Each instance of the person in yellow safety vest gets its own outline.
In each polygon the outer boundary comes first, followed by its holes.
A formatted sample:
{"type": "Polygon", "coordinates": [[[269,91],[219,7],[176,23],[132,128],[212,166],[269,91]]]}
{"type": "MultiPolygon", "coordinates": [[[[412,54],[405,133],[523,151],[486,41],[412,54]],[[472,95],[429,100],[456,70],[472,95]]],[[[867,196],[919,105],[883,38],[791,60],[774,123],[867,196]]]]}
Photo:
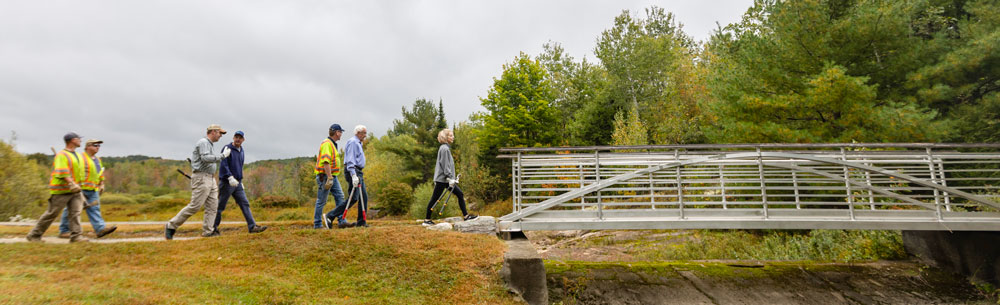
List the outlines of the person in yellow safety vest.
{"type": "Polygon", "coordinates": [[[330,126],[328,133],[329,137],[322,142],[317,156],[314,171],[318,187],[317,198],[315,203],[314,220],[314,228],[332,228],[334,218],[338,218],[338,226],[344,228],[352,225],[346,222],[341,216],[335,213],[341,205],[345,204],[344,195],[337,178],[341,172],[343,154],[339,154],[336,142],[340,139],[344,130],[339,124],[334,124],[330,126]],[[330,193],[333,194],[335,201],[335,209],[328,214],[324,215],[323,211],[330,193]]]}
{"type": "MultiPolygon", "coordinates": [[[[84,209],[93,228],[97,238],[101,238],[115,231],[118,226],[106,226],[100,208],[100,196],[103,192],[104,188],[104,167],[100,158],[96,156],[99,151],[103,141],[94,139],[91,139],[85,142],[84,152],[82,155],[85,176],[83,180],[80,184],[86,201],[84,209]]],[[[68,210],[64,210],[62,215],[59,238],[70,238],[70,231],[68,221],[68,210]]]]}
{"type": "Polygon", "coordinates": [[[55,154],[49,187],[50,195],[48,209],[40,217],[36,225],[26,237],[29,242],[41,242],[41,237],[51,224],[60,214],[64,208],[68,209],[68,216],[70,236],[70,242],[87,242],[86,238],[81,235],[81,227],[79,221],[79,215],[82,211],[85,200],[82,194],[82,189],[79,183],[83,181],[85,176],[82,157],[74,151],[81,145],[80,136],[72,131],[63,136],[65,144],[65,149],[55,154]]]}

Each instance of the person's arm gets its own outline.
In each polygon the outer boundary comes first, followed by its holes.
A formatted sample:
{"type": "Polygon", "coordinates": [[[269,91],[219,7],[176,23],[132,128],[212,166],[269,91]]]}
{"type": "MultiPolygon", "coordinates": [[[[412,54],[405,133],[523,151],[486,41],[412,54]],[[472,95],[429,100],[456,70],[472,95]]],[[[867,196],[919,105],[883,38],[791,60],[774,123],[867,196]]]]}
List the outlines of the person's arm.
{"type": "Polygon", "coordinates": [[[223,158],[221,164],[219,174],[220,172],[220,179],[227,179],[232,176],[231,165],[231,163],[233,159],[231,154],[229,157],[223,158]]]}
{"type": "Polygon", "coordinates": [[[354,168],[356,164],[357,160],[357,153],[352,141],[348,141],[348,143],[345,148],[344,152],[345,156],[344,166],[347,172],[352,176],[356,176],[354,168]]]}
{"type": "Polygon", "coordinates": [[[438,160],[441,171],[447,179],[455,179],[455,171],[454,166],[453,159],[450,152],[450,148],[447,146],[442,146],[438,154],[438,160]]]}
{"type": "Polygon", "coordinates": [[[207,140],[199,141],[198,148],[199,156],[202,162],[217,162],[221,161],[224,157],[222,153],[214,154],[211,150],[211,145],[207,140]]]}

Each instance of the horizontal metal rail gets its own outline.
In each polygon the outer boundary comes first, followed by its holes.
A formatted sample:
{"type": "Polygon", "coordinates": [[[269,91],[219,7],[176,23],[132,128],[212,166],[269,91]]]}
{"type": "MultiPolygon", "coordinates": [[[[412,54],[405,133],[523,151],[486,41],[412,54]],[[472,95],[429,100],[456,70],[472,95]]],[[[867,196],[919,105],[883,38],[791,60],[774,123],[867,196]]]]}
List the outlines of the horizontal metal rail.
{"type": "Polygon", "coordinates": [[[1000,148],[1000,144],[943,144],[921,143],[889,144],[852,144],[781,144],[673,145],[527,148],[503,148],[512,159],[513,213],[501,218],[501,228],[506,231],[572,229],[743,228],[811,228],[957,230],[1000,230],[1000,148]],[[623,217],[618,211],[625,210],[642,214],[623,217]],[[733,215],[731,211],[743,211],[749,209],[758,212],[733,215]],[[579,212],[556,217],[556,211],[579,212]]]}

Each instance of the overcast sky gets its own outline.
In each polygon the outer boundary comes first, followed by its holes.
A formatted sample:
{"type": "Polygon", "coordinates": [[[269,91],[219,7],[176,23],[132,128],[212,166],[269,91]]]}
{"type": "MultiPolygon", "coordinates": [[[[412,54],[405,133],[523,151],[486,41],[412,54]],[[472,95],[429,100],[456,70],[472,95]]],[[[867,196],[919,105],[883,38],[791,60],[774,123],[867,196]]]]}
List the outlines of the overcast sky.
{"type": "MultiPolygon", "coordinates": [[[[245,130],[248,161],[313,155],[331,123],[339,123],[349,130],[363,123],[376,135],[383,135],[404,106],[409,107],[416,98],[443,99],[449,125],[467,119],[471,113],[483,110],[479,101],[503,67],[521,52],[537,56],[546,41],[560,42],[571,57],[595,60],[592,49],[599,34],[612,26],[614,17],[626,9],[638,15],[654,4],[674,13],[688,34],[704,41],[717,26],[737,21],[752,1],[404,1],[11,1],[0,1],[0,131],[4,140],[9,140],[11,131],[17,132],[16,148],[23,153],[45,152],[62,146],[61,136],[69,130],[106,141],[101,153],[105,156],[144,155],[181,159],[190,155],[196,140],[203,136],[208,125],[216,122],[231,131],[245,130]]],[[[219,142],[229,143],[232,133],[219,142]]]]}

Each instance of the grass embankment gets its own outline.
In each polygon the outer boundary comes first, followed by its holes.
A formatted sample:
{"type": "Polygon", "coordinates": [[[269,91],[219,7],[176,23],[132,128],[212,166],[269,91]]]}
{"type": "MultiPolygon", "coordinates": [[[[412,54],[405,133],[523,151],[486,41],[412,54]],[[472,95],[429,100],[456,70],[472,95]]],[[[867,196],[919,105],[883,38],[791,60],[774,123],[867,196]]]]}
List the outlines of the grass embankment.
{"type": "Polygon", "coordinates": [[[107,244],[37,244],[25,243],[0,245],[0,293],[8,303],[135,303],[156,304],[173,303],[196,304],[214,303],[281,304],[326,303],[378,304],[477,303],[502,304],[516,302],[505,290],[497,275],[505,245],[493,236],[434,232],[416,226],[373,222],[373,227],[338,230],[297,229],[305,224],[275,226],[263,234],[250,235],[244,232],[194,240],[107,244]]]}

